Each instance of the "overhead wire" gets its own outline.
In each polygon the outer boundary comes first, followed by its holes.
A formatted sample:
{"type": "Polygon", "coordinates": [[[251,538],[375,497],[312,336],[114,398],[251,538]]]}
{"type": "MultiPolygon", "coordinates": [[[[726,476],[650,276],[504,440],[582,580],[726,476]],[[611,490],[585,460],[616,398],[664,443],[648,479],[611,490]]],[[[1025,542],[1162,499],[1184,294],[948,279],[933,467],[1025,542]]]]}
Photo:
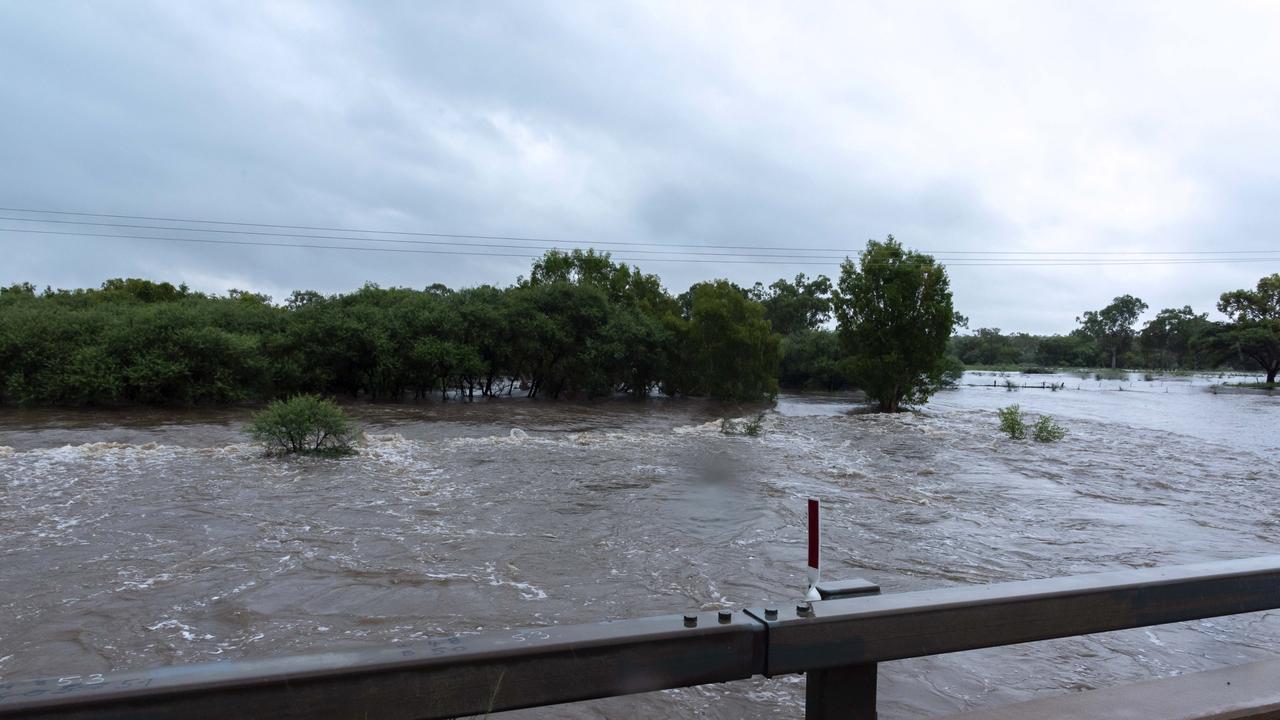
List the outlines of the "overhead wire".
{"type": "MultiPolygon", "coordinates": [[[[498,249],[518,249],[535,251],[560,250],[565,248],[556,246],[531,246],[489,243],[471,243],[440,241],[364,238],[352,236],[344,236],[213,229],[95,222],[18,218],[0,215],[0,221],[14,221],[110,227],[129,229],[142,229],[172,231],[180,231],[288,238],[371,242],[456,247],[476,247],[498,249]]],[[[668,253],[708,256],[739,256],[743,253],[728,253],[679,250],[637,250],[629,249],[624,252],[653,254],[668,253]]],[[[768,255],[749,256],[765,258],[789,258],[795,255],[768,255]]],[[[133,237],[121,235],[103,235],[109,237],[133,237]]],[[[751,248],[756,249],[786,249],[782,248],[751,248]]]]}
{"type": "MultiPolygon", "coordinates": [[[[0,227],[0,232],[77,237],[90,237],[123,240],[144,240],[218,245],[251,246],[369,252],[534,259],[541,257],[540,253],[477,252],[466,250],[443,250],[274,242],[264,241],[80,232],[0,227]]],[[[1221,258],[1184,257],[1170,258],[1020,258],[1014,257],[992,258],[958,258],[934,257],[936,261],[951,267],[1086,266],[1121,265],[1173,265],[1280,261],[1280,256],[1254,256],[1221,258]]],[[[734,259],[635,257],[618,256],[612,259],[622,262],[673,263],[763,264],[831,267],[839,264],[845,258],[824,258],[813,256],[726,254],[734,259]],[[768,260],[747,260],[754,257],[768,260]]]]}
{"type": "MultiPolygon", "coordinates": [[[[604,240],[570,240],[523,236],[468,234],[276,224],[202,219],[8,207],[0,207],[0,212],[86,217],[246,227],[383,235],[538,243],[555,247],[571,245],[674,248],[664,251],[628,250],[640,253],[685,253],[677,248],[784,251],[791,253],[832,252],[851,255],[859,254],[859,249],[776,246],[635,242],[604,240]]],[[[256,231],[89,222],[31,218],[0,217],[0,220],[52,223],[175,231],[373,242],[479,247],[504,249],[539,249],[520,245],[497,245],[435,241],[411,241],[391,239],[256,231]]],[[[1212,255],[1251,255],[1280,254],[1280,249],[1224,250],[921,250],[926,254],[1039,256],[1212,255]]],[[[688,251],[692,254],[711,254],[698,252],[688,251]]]]}

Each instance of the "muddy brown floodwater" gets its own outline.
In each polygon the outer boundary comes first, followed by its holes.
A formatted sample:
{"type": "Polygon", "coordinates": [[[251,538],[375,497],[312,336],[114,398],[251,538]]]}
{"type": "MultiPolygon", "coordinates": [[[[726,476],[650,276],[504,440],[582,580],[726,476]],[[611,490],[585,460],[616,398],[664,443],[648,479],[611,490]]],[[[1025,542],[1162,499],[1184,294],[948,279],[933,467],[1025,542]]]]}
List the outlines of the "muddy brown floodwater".
{"type": "MultiPolygon", "coordinates": [[[[961,390],[942,393],[919,413],[851,416],[847,397],[785,396],[766,414],[763,437],[726,437],[717,419],[748,412],[695,401],[552,403],[521,401],[352,407],[368,435],[358,457],[341,460],[268,460],[244,442],[246,410],[81,412],[0,410],[0,679],[22,679],[405,642],[435,635],[590,621],[792,600],[804,579],[804,497],[824,498],[826,577],[862,576],[891,592],[1273,554],[1280,539],[1280,509],[1275,490],[1280,447],[1280,397],[1210,391],[1207,378],[1097,380],[1078,376],[1008,376],[1015,383],[1065,382],[1065,390],[1004,389],[1004,376],[970,374],[961,390]],[[1007,441],[997,431],[994,409],[1013,401],[1032,413],[1050,412],[1070,433],[1056,445],[1007,441]]],[[[1280,620],[1272,612],[883,664],[880,685],[882,718],[915,717],[1234,664],[1280,653],[1280,620]]],[[[803,705],[802,676],[692,688],[512,713],[512,717],[796,717],[803,705]]]]}

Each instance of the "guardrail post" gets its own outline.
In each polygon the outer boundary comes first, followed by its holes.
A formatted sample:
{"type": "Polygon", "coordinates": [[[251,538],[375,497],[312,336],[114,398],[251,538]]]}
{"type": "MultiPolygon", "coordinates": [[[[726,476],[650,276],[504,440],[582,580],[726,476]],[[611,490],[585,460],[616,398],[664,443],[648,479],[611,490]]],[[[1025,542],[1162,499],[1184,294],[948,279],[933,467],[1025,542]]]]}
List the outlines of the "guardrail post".
{"type": "Polygon", "coordinates": [[[806,720],[876,720],[877,663],[867,663],[817,670],[811,670],[806,673],[806,720]]]}

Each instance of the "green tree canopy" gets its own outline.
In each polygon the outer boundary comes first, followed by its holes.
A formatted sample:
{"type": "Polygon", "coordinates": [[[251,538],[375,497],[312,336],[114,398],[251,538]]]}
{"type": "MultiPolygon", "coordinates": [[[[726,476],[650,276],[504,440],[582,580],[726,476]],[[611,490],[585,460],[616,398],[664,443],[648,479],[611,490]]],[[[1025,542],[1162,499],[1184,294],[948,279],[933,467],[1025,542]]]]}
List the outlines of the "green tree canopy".
{"type": "Polygon", "coordinates": [[[1241,354],[1257,362],[1266,374],[1268,383],[1274,383],[1280,367],[1280,273],[1260,278],[1254,290],[1241,289],[1222,294],[1217,308],[1229,318],[1231,324],[1226,328],[1225,337],[1228,344],[1241,354]]]}
{"type": "Polygon", "coordinates": [[[883,242],[869,241],[857,264],[847,258],[842,265],[834,306],[844,355],[843,363],[850,380],[877,402],[881,411],[895,412],[902,403],[922,403],[941,386],[947,366],[943,358],[954,327],[964,321],[954,310],[946,270],[930,256],[905,249],[891,235],[883,242]]]}
{"type": "Polygon", "coordinates": [[[1129,348],[1135,335],[1134,326],[1138,318],[1148,307],[1146,303],[1131,295],[1126,294],[1115,298],[1110,304],[1098,311],[1087,311],[1077,319],[1085,333],[1095,340],[1102,352],[1109,355],[1111,368],[1117,367],[1119,356],[1129,348]]]}
{"type": "Polygon", "coordinates": [[[773,333],[759,303],[752,302],[740,288],[724,279],[697,285],[690,289],[691,302],[690,316],[683,332],[683,346],[686,357],[684,365],[692,374],[685,389],[686,394],[706,394],[715,399],[737,401],[757,401],[772,398],[778,391],[779,337],[773,333]]]}
{"type": "Polygon", "coordinates": [[[759,282],[751,289],[751,297],[763,305],[766,319],[771,323],[773,331],[785,336],[803,330],[814,330],[830,319],[832,310],[831,299],[832,283],[826,276],[821,275],[811,280],[802,273],[796,276],[793,282],[781,278],[765,288],[759,282]]]}
{"type": "Polygon", "coordinates": [[[1190,358],[1196,339],[1212,325],[1205,314],[1196,314],[1189,305],[1181,308],[1167,308],[1160,311],[1152,320],[1147,323],[1139,334],[1139,342],[1146,354],[1148,364],[1164,369],[1176,369],[1194,365],[1190,358]]]}

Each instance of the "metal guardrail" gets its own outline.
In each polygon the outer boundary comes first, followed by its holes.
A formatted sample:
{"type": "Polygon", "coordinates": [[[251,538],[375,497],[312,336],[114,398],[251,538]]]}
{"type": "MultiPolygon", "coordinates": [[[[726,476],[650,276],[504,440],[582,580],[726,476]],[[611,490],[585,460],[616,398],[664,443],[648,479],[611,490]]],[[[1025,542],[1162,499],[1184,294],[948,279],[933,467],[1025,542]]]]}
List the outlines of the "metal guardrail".
{"type": "Polygon", "coordinates": [[[877,662],[1256,611],[1280,607],[1280,555],[1261,558],[885,595],[864,580],[826,585],[825,600],[786,609],[760,607],[740,612],[707,612],[571,626],[554,626],[444,638],[380,649],[323,653],[294,657],[181,665],[137,672],[0,682],[0,718],[105,720],[109,719],[269,717],[420,719],[453,717],[780,674],[808,672],[807,717],[874,718],[877,662]]]}

